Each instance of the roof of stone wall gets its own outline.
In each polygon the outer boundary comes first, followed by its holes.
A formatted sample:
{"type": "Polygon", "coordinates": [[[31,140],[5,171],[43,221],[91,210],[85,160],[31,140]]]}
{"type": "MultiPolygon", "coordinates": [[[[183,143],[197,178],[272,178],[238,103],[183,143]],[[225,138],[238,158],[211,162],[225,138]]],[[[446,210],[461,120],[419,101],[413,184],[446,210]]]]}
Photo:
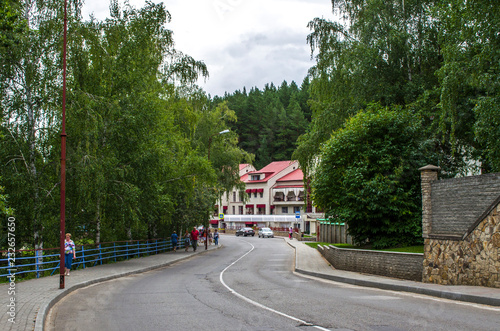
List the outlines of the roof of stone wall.
{"type": "Polygon", "coordinates": [[[493,204],[497,203],[500,196],[500,173],[495,173],[476,176],[439,180],[432,183],[432,220],[431,235],[462,236],[467,233],[469,229],[493,204]]]}

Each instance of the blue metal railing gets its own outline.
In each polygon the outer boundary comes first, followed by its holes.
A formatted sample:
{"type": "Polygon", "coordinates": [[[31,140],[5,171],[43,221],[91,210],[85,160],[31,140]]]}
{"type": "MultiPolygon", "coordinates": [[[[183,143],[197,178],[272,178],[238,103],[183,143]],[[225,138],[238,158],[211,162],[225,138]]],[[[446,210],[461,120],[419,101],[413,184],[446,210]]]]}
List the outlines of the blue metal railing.
{"type": "MultiPolygon", "coordinates": [[[[131,258],[153,255],[172,250],[171,238],[165,239],[124,241],[84,245],[76,245],[76,257],[73,261],[73,265],[72,269],[91,267],[99,264],[122,261],[131,258]]],[[[0,251],[0,279],[15,274],[17,279],[28,277],[29,274],[35,274],[37,278],[42,277],[48,274],[52,275],[58,270],[60,261],[59,248],[46,248],[48,249],[28,250],[16,250],[13,258],[12,251],[0,251]]],[[[178,243],[178,248],[183,248],[185,243],[181,239],[178,243]]]]}

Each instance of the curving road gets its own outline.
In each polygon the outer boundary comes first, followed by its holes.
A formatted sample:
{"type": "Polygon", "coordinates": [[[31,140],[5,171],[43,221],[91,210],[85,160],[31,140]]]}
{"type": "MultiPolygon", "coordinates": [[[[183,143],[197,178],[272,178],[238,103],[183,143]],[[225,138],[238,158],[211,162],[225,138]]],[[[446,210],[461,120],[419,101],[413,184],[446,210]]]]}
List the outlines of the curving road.
{"type": "Polygon", "coordinates": [[[500,309],[412,294],[364,288],[301,276],[293,273],[294,250],[280,238],[262,239],[255,237],[221,236],[223,248],[188,259],[168,267],[95,285],[73,292],[54,306],[46,323],[46,330],[218,330],[364,330],[387,331],[410,330],[498,330],[500,323],[500,309]]]}

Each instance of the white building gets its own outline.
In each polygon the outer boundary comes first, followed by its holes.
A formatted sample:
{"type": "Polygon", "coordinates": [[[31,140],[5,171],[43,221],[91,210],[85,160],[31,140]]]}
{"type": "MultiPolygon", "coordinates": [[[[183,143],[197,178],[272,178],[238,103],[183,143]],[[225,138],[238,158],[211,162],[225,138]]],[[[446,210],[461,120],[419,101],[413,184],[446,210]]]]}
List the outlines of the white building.
{"type": "Polygon", "coordinates": [[[322,214],[316,212],[315,208],[310,202],[306,207],[305,202],[307,193],[304,187],[302,172],[297,161],[275,161],[257,171],[253,166],[246,164],[240,165],[240,180],[246,184],[245,191],[234,190],[228,194],[222,196],[220,205],[216,206],[217,213],[210,223],[221,228],[240,228],[246,226],[281,228],[298,227],[304,232],[316,233],[316,218],[322,218],[322,214]],[[247,203],[243,202],[243,197],[247,197],[247,203]],[[224,218],[220,218],[223,214],[224,218]]]}

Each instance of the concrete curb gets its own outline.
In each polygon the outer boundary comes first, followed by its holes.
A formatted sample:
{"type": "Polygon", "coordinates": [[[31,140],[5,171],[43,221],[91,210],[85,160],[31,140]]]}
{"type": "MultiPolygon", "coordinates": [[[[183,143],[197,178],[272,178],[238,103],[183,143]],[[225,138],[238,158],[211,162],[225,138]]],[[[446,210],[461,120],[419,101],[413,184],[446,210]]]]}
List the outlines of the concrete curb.
{"type": "Polygon", "coordinates": [[[295,268],[295,272],[316,277],[349,284],[353,285],[380,289],[413,293],[426,295],[446,299],[494,306],[500,306],[500,299],[472,295],[446,291],[442,291],[415,286],[392,284],[350,278],[332,275],[329,275],[317,273],[295,268]]]}
{"type": "MultiPolygon", "coordinates": [[[[94,284],[101,283],[110,280],[141,273],[168,266],[174,263],[192,258],[192,257],[196,255],[191,255],[182,257],[175,260],[131,271],[121,273],[109,276],[98,278],[92,280],[86,281],[73,285],[69,288],[63,289],[61,293],[56,296],[49,301],[41,305],[36,317],[34,331],[43,331],[47,317],[51,308],[58,302],[63,298],[74,291],[94,284]]],[[[196,254],[197,255],[208,253],[211,250],[203,250],[196,254]]],[[[219,249],[223,247],[223,245],[218,245],[215,249],[219,249]]]]}
{"type": "MultiPolygon", "coordinates": [[[[422,286],[407,284],[397,284],[405,282],[402,280],[398,280],[392,284],[387,282],[380,282],[352,277],[347,277],[330,274],[319,273],[303,269],[297,266],[297,251],[296,247],[285,240],[295,251],[295,262],[294,271],[298,273],[315,277],[353,285],[380,289],[421,294],[446,299],[493,306],[500,306],[500,298],[487,297],[470,294],[449,291],[429,288],[426,288],[423,282],[422,286]]],[[[374,274],[370,276],[376,277],[374,274]]]]}

